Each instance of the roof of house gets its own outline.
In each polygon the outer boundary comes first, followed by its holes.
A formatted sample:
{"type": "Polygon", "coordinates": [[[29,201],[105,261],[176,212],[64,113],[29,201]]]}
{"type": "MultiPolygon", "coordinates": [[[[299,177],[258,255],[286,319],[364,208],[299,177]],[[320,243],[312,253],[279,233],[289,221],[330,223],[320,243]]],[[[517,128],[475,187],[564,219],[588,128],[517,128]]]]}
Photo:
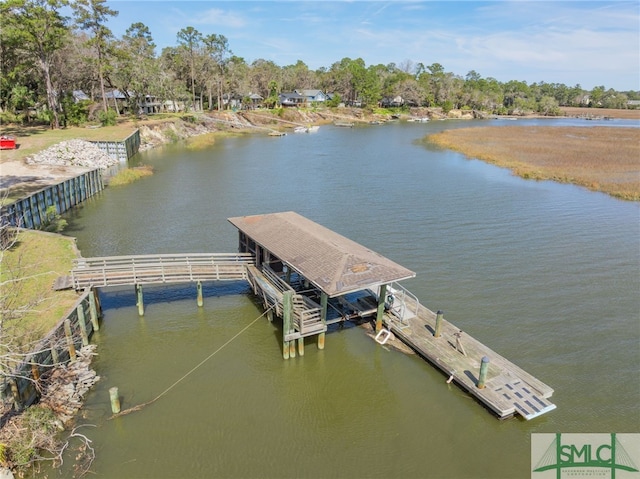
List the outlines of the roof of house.
{"type": "Polygon", "coordinates": [[[297,93],[303,96],[311,98],[316,97],[321,94],[324,95],[324,94],[321,90],[315,89],[312,89],[308,90],[295,90],[296,92],[297,93]]]}
{"type": "Polygon", "coordinates": [[[298,93],[296,92],[283,92],[279,94],[279,97],[284,98],[299,99],[303,99],[305,98],[298,93]]]}
{"type": "Polygon", "coordinates": [[[319,289],[332,297],[414,277],[415,273],[361,245],[294,212],[293,211],[277,213],[229,218],[230,222],[249,237],[302,275],[319,289]]]}

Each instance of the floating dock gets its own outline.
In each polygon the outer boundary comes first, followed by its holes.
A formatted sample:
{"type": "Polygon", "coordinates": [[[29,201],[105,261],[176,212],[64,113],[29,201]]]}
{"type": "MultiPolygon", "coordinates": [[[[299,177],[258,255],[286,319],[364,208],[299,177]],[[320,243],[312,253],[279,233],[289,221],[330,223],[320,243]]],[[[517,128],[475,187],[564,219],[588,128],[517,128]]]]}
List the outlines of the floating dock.
{"type": "Polygon", "coordinates": [[[472,395],[500,418],[507,418],[517,414],[529,420],[557,408],[547,399],[553,395],[553,389],[446,320],[441,312],[435,313],[423,306],[406,290],[392,290],[394,305],[386,312],[384,322],[386,327],[399,339],[410,347],[419,355],[438,368],[449,377],[448,382],[453,382],[472,395]]]}

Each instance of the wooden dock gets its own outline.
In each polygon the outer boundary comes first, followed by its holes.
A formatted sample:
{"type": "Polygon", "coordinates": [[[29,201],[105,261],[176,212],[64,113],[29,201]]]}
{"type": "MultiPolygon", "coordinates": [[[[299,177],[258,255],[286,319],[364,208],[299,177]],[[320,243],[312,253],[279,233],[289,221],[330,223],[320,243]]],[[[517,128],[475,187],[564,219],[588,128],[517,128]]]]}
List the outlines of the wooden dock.
{"type": "Polygon", "coordinates": [[[73,287],[77,290],[93,287],[194,282],[230,280],[247,280],[246,265],[253,263],[252,254],[235,253],[227,254],[223,253],[217,254],[203,253],[201,254],[177,254],[121,256],[86,258],[75,259],[71,275],[73,287]]]}
{"type": "Polygon", "coordinates": [[[553,389],[477,340],[440,316],[440,337],[435,337],[437,314],[422,305],[409,293],[398,299],[399,290],[392,290],[397,304],[399,301],[402,313],[398,315],[398,306],[386,312],[384,321],[386,326],[399,339],[413,349],[416,353],[441,370],[452,381],[472,395],[500,418],[507,418],[517,414],[529,420],[556,408],[548,399],[553,393],[553,389]],[[488,358],[486,376],[483,389],[478,387],[482,358],[488,358]]]}
{"type": "Polygon", "coordinates": [[[517,414],[529,420],[556,408],[548,399],[554,390],[446,320],[441,312],[435,313],[421,304],[418,298],[399,285],[399,281],[414,277],[415,273],[364,247],[293,212],[229,218],[238,229],[239,253],[225,254],[185,254],[124,256],[77,259],[68,283],[76,289],[130,285],[135,285],[139,315],[144,315],[142,284],[197,282],[197,304],[203,306],[202,281],[244,280],[250,284],[255,294],[261,298],[270,321],[277,315],[282,318],[282,355],[286,359],[304,355],[305,339],[316,335],[318,349],[324,349],[325,335],[330,324],[374,318],[376,326],[376,341],[384,344],[393,334],[445,374],[448,383],[454,382],[500,418],[508,418],[517,414]]]}

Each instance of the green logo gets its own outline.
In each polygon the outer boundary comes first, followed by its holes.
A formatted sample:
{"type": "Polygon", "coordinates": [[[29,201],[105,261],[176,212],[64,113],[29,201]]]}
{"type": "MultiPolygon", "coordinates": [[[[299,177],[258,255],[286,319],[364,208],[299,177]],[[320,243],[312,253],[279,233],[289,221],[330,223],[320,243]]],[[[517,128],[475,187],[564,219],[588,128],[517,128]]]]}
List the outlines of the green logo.
{"type": "Polygon", "coordinates": [[[640,456],[640,434],[558,434],[532,434],[531,450],[532,454],[532,478],[538,479],[551,478],[555,475],[556,479],[566,478],[607,477],[615,479],[618,472],[618,479],[629,478],[640,478],[640,473],[636,464],[640,456]]]}

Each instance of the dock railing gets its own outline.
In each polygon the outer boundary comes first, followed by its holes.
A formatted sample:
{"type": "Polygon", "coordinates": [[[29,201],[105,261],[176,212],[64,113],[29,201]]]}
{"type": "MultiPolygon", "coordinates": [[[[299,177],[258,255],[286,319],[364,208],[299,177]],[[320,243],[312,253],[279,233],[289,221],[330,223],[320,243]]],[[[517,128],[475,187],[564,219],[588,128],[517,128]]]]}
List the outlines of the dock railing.
{"type": "Polygon", "coordinates": [[[77,290],[89,287],[99,287],[207,281],[242,280],[247,279],[246,266],[253,263],[253,255],[246,253],[222,253],[218,254],[202,253],[200,254],[180,254],[124,256],[85,258],[76,259],[71,273],[73,287],[77,290]]]}
{"type": "Polygon", "coordinates": [[[419,308],[420,304],[418,298],[405,288],[397,283],[392,283],[387,288],[387,295],[386,302],[390,312],[402,325],[406,324],[409,319],[418,315],[419,308]]]}

